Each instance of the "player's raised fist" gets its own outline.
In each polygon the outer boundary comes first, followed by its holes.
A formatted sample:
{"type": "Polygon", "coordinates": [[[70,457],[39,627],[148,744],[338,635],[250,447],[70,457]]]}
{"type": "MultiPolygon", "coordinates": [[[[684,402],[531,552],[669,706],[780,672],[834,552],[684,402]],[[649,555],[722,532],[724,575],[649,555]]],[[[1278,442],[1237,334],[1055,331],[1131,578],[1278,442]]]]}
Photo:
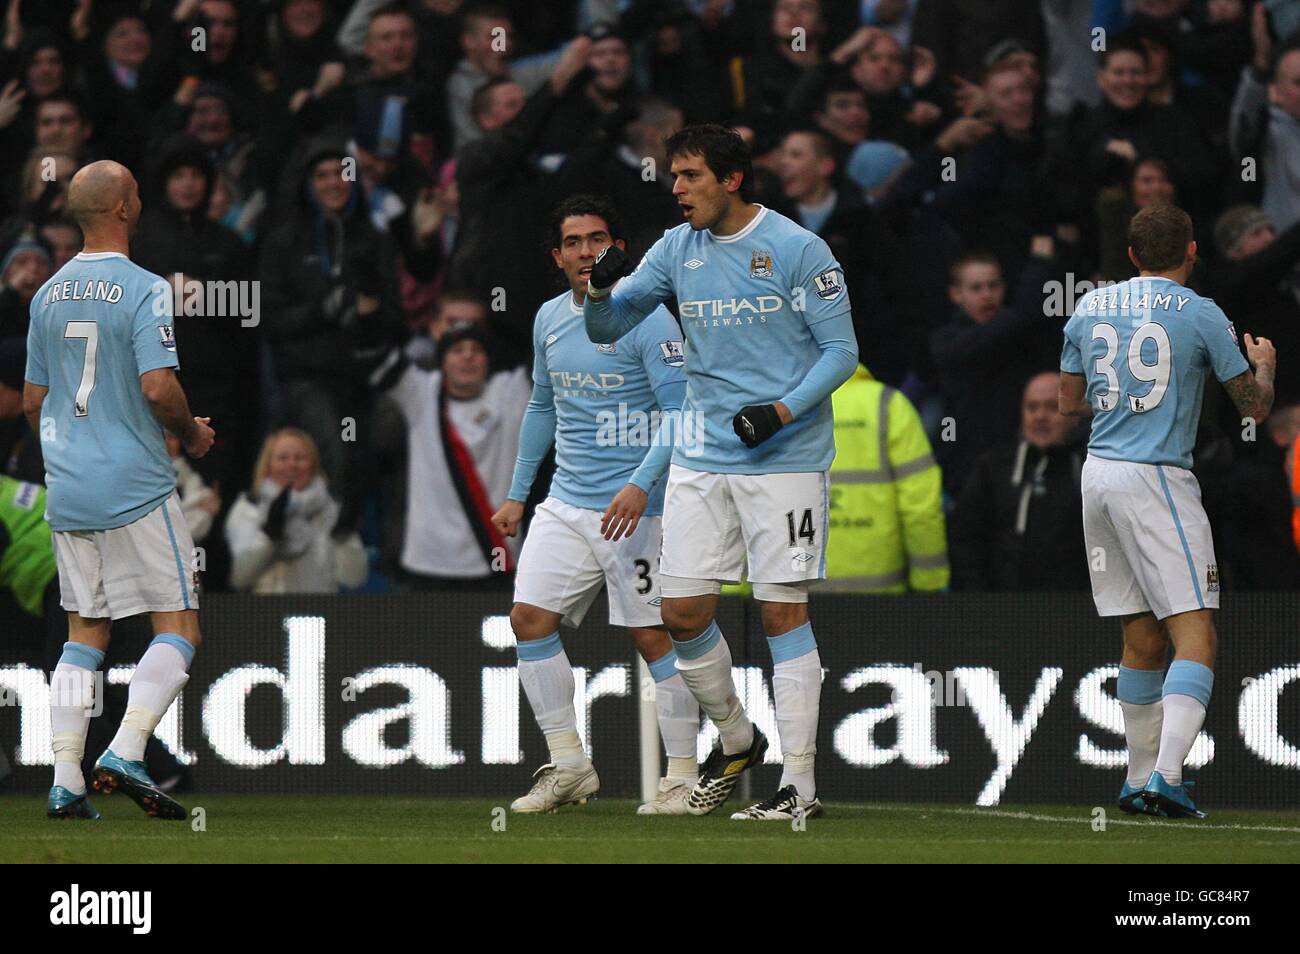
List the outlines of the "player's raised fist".
{"type": "Polygon", "coordinates": [[[764,405],[750,405],[743,408],[733,417],[733,428],[744,444],[751,449],[775,434],[783,425],[781,417],[774,403],[764,405]]]}
{"type": "Polygon", "coordinates": [[[611,288],[619,278],[626,276],[635,269],[630,257],[616,245],[611,244],[601,251],[595,261],[589,278],[588,289],[599,297],[599,293],[604,292],[611,288]]]}
{"type": "Polygon", "coordinates": [[[515,537],[524,513],[525,505],[522,501],[507,500],[492,517],[492,523],[505,537],[515,537]]]}
{"type": "Polygon", "coordinates": [[[1252,367],[1257,369],[1262,364],[1276,367],[1276,350],[1270,339],[1262,337],[1257,338],[1248,333],[1244,337],[1246,355],[1252,367]]]}

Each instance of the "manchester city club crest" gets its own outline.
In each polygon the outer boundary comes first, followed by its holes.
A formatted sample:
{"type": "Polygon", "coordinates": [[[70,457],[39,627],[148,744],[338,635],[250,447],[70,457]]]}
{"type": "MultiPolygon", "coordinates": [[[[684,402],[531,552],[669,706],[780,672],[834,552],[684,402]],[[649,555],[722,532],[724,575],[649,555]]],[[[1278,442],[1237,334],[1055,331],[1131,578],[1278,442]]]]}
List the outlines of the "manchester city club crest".
{"type": "Polygon", "coordinates": [[[750,270],[752,278],[768,278],[773,276],[773,266],[771,253],[765,250],[754,250],[751,254],[751,261],[750,270]]]}

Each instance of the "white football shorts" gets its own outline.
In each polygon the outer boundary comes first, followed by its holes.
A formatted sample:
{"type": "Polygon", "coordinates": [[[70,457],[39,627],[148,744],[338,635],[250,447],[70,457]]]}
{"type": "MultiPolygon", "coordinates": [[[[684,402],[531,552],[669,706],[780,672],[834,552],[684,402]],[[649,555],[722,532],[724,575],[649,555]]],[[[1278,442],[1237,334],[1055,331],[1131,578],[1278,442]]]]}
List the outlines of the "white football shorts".
{"type": "Polygon", "coordinates": [[[757,598],[791,602],[805,601],[807,585],[825,578],[829,480],[827,472],[776,473],[751,475],[702,472],[671,465],[666,489],[662,570],[665,596],[688,596],[719,591],[722,584],[750,580],[757,598]]]}
{"type": "Polygon", "coordinates": [[[56,531],[52,533],[60,585],[62,607],[87,619],[110,618],[114,620],[147,612],[165,612],[199,609],[197,573],[193,568],[194,544],[175,491],[161,505],[128,525],[108,530],[56,531]]]}
{"type": "Polygon", "coordinates": [[[1150,611],[1159,619],[1187,611],[1219,607],[1219,578],[1210,525],[1202,505],[1199,484],[1191,471],[1180,467],[1111,460],[1088,455],[1081,476],[1084,529],[1094,599],[1100,616],[1115,616],[1150,611]]]}
{"type": "Polygon", "coordinates": [[[523,544],[516,571],[514,600],[561,614],[563,625],[578,627],[603,586],[608,589],[609,623],[615,626],[640,627],[663,626],[660,610],[660,550],[662,523],[661,516],[642,516],[633,534],[611,542],[601,534],[602,511],[576,507],[549,495],[537,508],[523,544]]]}

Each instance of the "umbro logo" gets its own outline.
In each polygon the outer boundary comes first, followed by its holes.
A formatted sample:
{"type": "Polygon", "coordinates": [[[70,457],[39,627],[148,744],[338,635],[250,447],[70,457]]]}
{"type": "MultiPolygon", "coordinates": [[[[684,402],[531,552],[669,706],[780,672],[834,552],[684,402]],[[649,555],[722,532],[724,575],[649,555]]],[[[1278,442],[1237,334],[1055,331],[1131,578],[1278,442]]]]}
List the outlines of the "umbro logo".
{"type": "Polygon", "coordinates": [[[694,270],[706,263],[698,259],[693,259],[684,263],[684,267],[694,270]]]}
{"type": "Polygon", "coordinates": [[[553,343],[558,339],[558,335],[552,334],[547,336],[544,342],[544,345],[549,345],[553,343]]]}

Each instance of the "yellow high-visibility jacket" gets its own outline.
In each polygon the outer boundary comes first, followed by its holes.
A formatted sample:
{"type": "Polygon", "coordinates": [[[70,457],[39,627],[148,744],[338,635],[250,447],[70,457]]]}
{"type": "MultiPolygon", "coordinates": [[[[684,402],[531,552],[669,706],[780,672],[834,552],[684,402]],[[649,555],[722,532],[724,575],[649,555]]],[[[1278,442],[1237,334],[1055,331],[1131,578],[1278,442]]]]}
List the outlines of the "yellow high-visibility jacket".
{"type": "Polygon", "coordinates": [[[942,590],[950,579],[942,501],[941,473],[917,411],[902,393],[877,381],[860,365],[854,375],[832,394],[836,453],[830,472],[830,506],[827,548],[827,580],[818,590],[881,593],[942,590]]]}

